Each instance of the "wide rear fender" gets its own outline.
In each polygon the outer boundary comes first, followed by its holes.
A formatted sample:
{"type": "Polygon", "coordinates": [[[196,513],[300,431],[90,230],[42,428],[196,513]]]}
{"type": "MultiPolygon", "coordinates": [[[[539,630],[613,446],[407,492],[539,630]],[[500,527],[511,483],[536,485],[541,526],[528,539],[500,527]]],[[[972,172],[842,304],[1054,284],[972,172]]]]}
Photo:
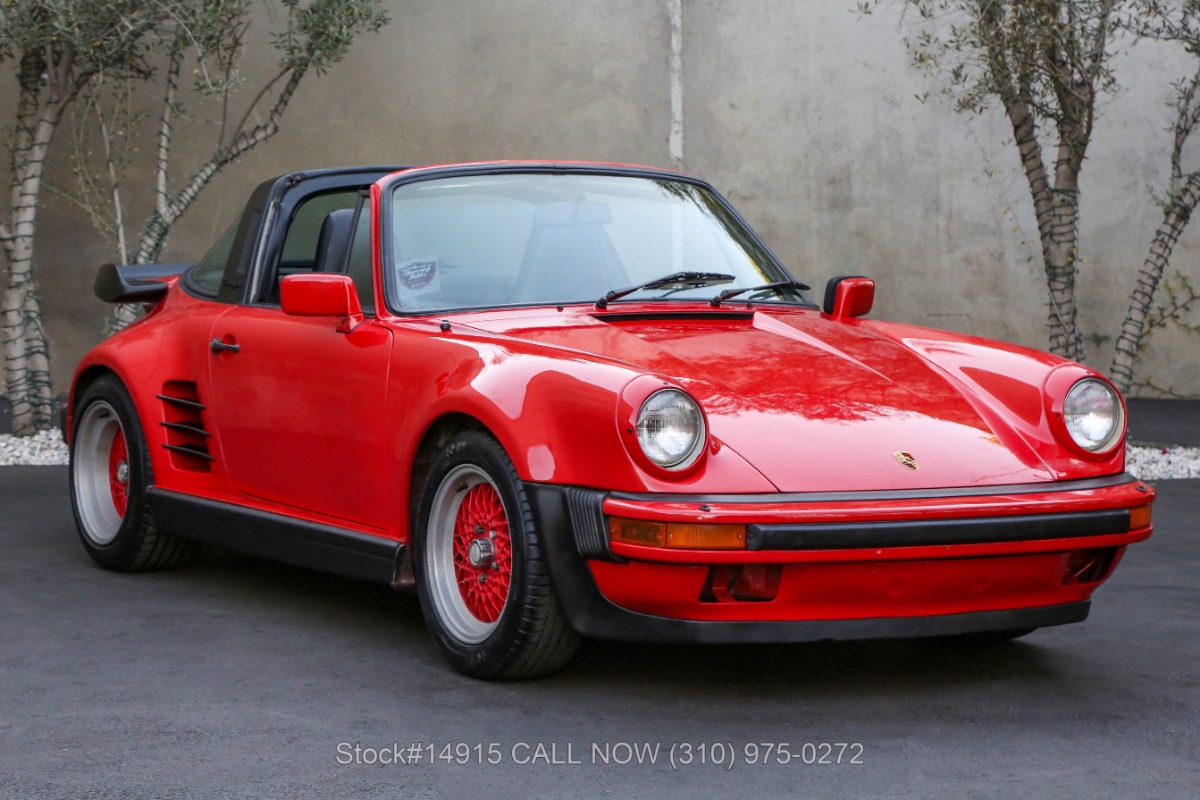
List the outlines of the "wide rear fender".
{"type": "Polygon", "coordinates": [[[177,313],[152,315],[100,342],[83,357],[76,368],[68,401],[66,428],[68,435],[73,428],[79,397],[94,378],[106,372],[114,374],[128,390],[143,426],[157,481],[170,483],[177,470],[170,464],[168,452],[160,446],[164,441],[162,401],[158,399],[168,381],[186,381],[203,385],[207,380],[209,352],[207,342],[216,315],[209,313],[189,313],[182,306],[202,303],[173,288],[164,299],[164,305],[178,304],[177,313]]]}

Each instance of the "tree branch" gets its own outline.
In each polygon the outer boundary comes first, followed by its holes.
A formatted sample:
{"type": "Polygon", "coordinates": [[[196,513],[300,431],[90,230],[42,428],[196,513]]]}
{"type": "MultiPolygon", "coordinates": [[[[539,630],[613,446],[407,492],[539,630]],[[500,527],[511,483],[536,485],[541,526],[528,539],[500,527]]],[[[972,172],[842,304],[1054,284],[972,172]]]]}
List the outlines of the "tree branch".
{"type": "Polygon", "coordinates": [[[128,253],[125,232],[123,207],[120,194],[120,179],[113,156],[112,139],[103,110],[97,102],[95,109],[105,154],[105,161],[111,188],[111,198],[114,219],[113,224],[122,263],[128,263],[128,253]]]}
{"type": "MultiPolygon", "coordinates": [[[[243,132],[250,117],[264,96],[266,96],[278,81],[290,73],[295,76],[297,70],[286,68],[281,70],[267,83],[263,86],[250,103],[245,113],[234,129],[235,133],[235,138],[243,132]]],[[[302,77],[304,71],[299,71],[302,77]]],[[[288,95],[290,101],[290,92],[288,95]]],[[[286,108],[286,101],[284,105],[286,108]]]]}
{"type": "Polygon", "coordinates": [[[306,71],[302,69],[284,70],[271,81],[271,85],[285,74],[290,77],[269,111],[267,120],[248,131],[240,129],[229,146],[214,153],[210,159],[193,172],[185,186],[171,197],[170,202],[160,211],[156,211],[146,226],[140,241],[136,259],[138,263],[149,263],[157,259],[166,243],[166,239],[171,227],[190,207],[204,188],[224,167],[258,145],[268,140],[278,132],[280,119],[285,112],[306,71]]]}
{"type": "Polygon", "coordinates": [[[1183,176],[1182,163],[1182,150],[1193,129],[1200,121],[1200,104],[1194,105],[1196,93],[1200,86],[1200,65],[1197,71],[1185,88],[1181,91],[1177,100],[1177,119],[1174,128],[1174,137],[1171,155],[1171,167],[1172,179],[1176,181],[1181,180],[1183,176]]]}
{"type": "Polygon", "coordinates": [[[178,47],[173,46],[170,55],[165,85],[156,150],[155,173],[155,208],[160,215],[164,213],[168,205],[167,187],[168,183],[168,168],[172,129],[171,116],[174,106],[174,99],[177,88],[178,78],[181,70],[182,52],[178,47]]]}

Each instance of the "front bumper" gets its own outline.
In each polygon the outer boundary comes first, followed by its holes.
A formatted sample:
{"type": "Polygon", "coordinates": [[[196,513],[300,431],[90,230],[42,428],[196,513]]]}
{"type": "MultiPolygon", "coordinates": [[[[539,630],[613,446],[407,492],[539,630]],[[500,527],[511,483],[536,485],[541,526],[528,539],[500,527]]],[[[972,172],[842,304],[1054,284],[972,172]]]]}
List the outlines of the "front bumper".
{"type": "Polygon", "coordinates": [[[560,602],[571,625],[586,636],[627,640],[697,642],[775,642],[930,636],[1048,626],[1085,620],[1093,591],[1109,577],[1129,544],[1149,538],[1153,526],[1132,527],[1129,510],[1153,502],[1153,490],[1127,474],[1083,481],[901,492],[820,493],[760,496],[634,495],[532,483],[526,485],[560,602]],[[671,550],[608,542],[607,519],[610,515],[663,522],[730,522],[748,525],[747,550],[671,550]],[[739,570],[773,570],[777,588],[768,599],[745,599],[711,591],[716,575],[722,581],[739,570]]]}

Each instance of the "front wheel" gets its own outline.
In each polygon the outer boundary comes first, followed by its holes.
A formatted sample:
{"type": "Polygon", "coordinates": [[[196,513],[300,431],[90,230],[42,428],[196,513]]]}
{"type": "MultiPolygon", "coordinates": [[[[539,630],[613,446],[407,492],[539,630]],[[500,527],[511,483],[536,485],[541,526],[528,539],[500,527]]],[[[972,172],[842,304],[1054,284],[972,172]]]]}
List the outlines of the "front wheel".
{"type": "Polygon", "coordinates": [[[464,674],[487,679],[520,679],[547,674],[564,666],[575,652],[581,639],[566,623],[555,595],[525,492],[507,455],[491,435],[468,430],[456,436],[437,456],[422,492],[414,535],[414,565],[422,611],[430,628],[450,663],[464,674]]]}
{"type": "Polygon", "coordinates": [[[165,534],[156,528],[145,492],[152,483],[152,471],[146,443],[133,403],[125,387],[113,375],[105,375],[93,382],[79,397],[76,406],[75,425],[70,447],[70,482],[72,506],[80,538],[88,554],[101,566],[120,571],[139,571],[179,566],[191,560],[199,547],[195,543],[165,534]]]}

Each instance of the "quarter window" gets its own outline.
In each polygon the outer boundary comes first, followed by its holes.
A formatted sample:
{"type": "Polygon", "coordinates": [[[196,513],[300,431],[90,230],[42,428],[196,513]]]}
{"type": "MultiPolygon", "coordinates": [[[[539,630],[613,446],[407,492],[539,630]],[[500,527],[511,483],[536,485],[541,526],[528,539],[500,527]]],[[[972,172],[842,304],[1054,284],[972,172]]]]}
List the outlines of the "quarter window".
{"type": "Polygon", "coordinates": [[[221,281],[225,271],[239,222],[235,220],[225,231],[205,255],[188,273],[188,279],[192,288],[205,295],[215,297],[218,293],[221,281]]]}

